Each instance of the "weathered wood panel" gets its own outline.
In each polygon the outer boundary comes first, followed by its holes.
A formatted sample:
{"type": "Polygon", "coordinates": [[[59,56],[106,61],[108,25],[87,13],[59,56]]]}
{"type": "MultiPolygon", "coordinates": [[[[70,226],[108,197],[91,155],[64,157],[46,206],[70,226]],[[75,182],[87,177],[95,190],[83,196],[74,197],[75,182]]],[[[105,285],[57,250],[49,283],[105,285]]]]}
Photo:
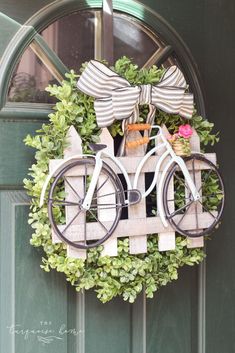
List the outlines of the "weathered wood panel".
{"type": "MultiPolygon", "coordinates": [[[[200,140],[198,135],[195,130],[194,128],[193,130],[193,134],[190,139],[190,145],[191,151],[196,152],[200,152],[200,140]]],[[[187,247],[190,248],[203,247],[204,245],[204,237],[199,237],[195,238],[189,237],[187,239],[187,247]]],[[[192,170],[191,172],[190,170],[190,174],[193,179],[195,185],[196,185],[198,191],[200,189],[202,184],[201,181],[201,173],[200,171],[196,171],[193,176],[192,170]]],[[[196,222],[196,227],[197,225],[197,213],[202,213],[203,211],[202,207],[198,202],[197,204],[190,206],[188,212],[189,213],[195,214],[196,222]]],[[[188,195],[188,190],[185,190],[186,196],[188,195]]]]}
{"type": "MultiPolygon", "coordinates": [[[[142,217],[144,218],[128,219],[120,220],[118,225],[115,231],[112,236],[115,237],[121,237],[126,236],[131,237],[141,235],[149,234],[173,232],[175,230],[170,226],[165,228],[162,223],[160,217],[142,217]]],[[[100,232],[100,227],[99,223],[95,222],[91,222],[87,224],[87,239],[99,239],[103,234],[102,229],[100,232]]],[[[196,226],[195,214],[190,214],[185,217],[181,224],[182,229],[193,230],[196,226]]],[[[75,225],[70,227],[70,239],[75,241],[83,239],[80,239],[79,233],[82,233],[83,225],[75,225]]],[[[204,228],[209,226],[211,223],[211,217],[210,213],[203,212],[205,213],[200,214],[198,220],[200,227],[204,228]]],[[[102,223],[108,228],[111,226],[111,222],[107,221],[102,223]]],[[[59,229],[62,231],[67,225],[58,225],[59,229]]],[[[53,234],[53,241],[60,242],[60,240],[53,234]]],[[[176,222],[180,219],[181,215],[175,217],[176,222]]],[[[216,216],[217,212],[211,212],[216,216]]]]}
{"type": "MultiPolygon", "coordinates": [[[[103,255],[117,256],[117,238],[126,236],[130,237],[130,253],[136,254],[147,252],[147,234],[158,234],[159,244],[159,251],[166,251],[175,249],[175,230],[170,226],[164,227],[159,217],[147,217],[146,212],[146,199],[142,199],[138,204],[129,206],[128,211],[128,219],[120,220],[118,225],[111,237],[104,245],[103,255]]],[[[92,222],[86,223],[86,234],[87,240],[101,239],[104,235],[104,226],[110,230],[114,216],[114,209],[98,210],[98,215],[103,224],[103,227],[99,222],[92,222]]],[[[141,145],[134,149],[126,148],[126,157],[118,157],[121,162],[127,169],[130,180],[133,181],[136,170],[145,153],[145,146],[141,145]]],[[[182,229],[189,230],[197,229],[199,227],[204,228],[210,225],[211,219],[211,215],[195,207],[201,212],[197,218],[195,214],[195,210],[191,207],[186,215],[181,222],[182,229]]],[[[73,241],[83,241],[82,235],[84,235],[84,216],[79,215],[66,230],[66,226],[60,225],[59,229],[64,232],[69,239],[73,241]]],[[[82,188],[84,175],[92,175],[93,171],[93,167],[78,166],[72,169],[65,174],[67,180],[74,184],[74,187],[82,188]]],[[[154,173],[160,157],[165,150],[164,147],[157,151],[157,155],[151,157],[145,164],[140,175],[138,182],[138,188],[142,193],[145,192],[145,174],[150,172],[154,173]]],[[[69,130],[70,142],[70,147],[65,150],[65,158],[81,154],[82,152],[81,141],[73,127],[69,130]]],[[[201,170],[209,167],[202,161],[196,161],[193,166],[191,163],[188,167],[191,175],[193,175],[193,170],[196,170],[195,179],[196,184],[200,189],[201,183],[201,170]]],[[[103,129],[101,137],[103,143],[107,144],[107,148],[112,154],[114,151],[113,140],[107,129],[103,129]]],[[[200,152],[200,140],[195,130],[191,140],[191,147],[194,152],[200,152]]],[[[192,248],[194,247],[203,246],[204,238],[188,238],[188,246],[192,248]]],[[[142,136],[139,131],[130,131],[126,137],[126,141],[134,141],[140,139],[142,136]]],[[[77,206],[73,207],[69,206],[65,211],[70,213],[66,217],[66,225],[72,220],[77,211],[77,206]]],[[[68,254],[79,257],[84,257],[84,252],[75,251],[75,248],[68,247],[68,254]]],[[[169,198],[174,200],[174,180],[172,179],[169,185],[169,198]]],[[[116,165],[109,159],[105,159],[109,165],[116,173],[120,172],[116,165]]],[[[50,161],[50,170],[52,171],[57,167],[61,160],[50,161]]],[[[105,198],[108,203],[115,203],[114,195],[108,195],[105,198]]],[[[169,158],[160,166],[159,180],[169,158]]],[[[206,154],[209,160],[216,162],[216,154],[206,154]]],[[[106,188],[107,195],[113,191],[111,183],[107,183],[106,188]]],[[[163,126],[163,132],[165,136],[169,135],[167,128],[163,126]]],[[[56,242],[60,241],[53,231],[53,241],[56,242]]],[[[73,198],[72,190],[66,187],[69,191],[69,199],[73,198]]],[[[171,210],[174,211],[174,201],[171,205],[171,210]]],[[[162,143],[157,136],[156,143],[162,143]]],[[[177,215],[175,220],[180,219],[181,215],[177,215]]],[[[71,162],[71,161],[64,163],[63,167],[71,162]]],[[[98,183],[102,183],[102,175],[98,183]]]]}
{"type": "MultiPolygon", "coordinates": [[[[146,253],[147,251],[147,234],[142,234],[130,237],[129,242],[129,250],[131,254],[146,253]]],[[[131,220],[138,220],[141,217],[146,215],[146,204],[143,198],[138,204],[130,206],[128,209],[128,219],[131,220]]],[[[132,157],[133,156],[144,156],[145,152],[145,145],[141,145],[136,148],[132,149],[126,148],[126,154],[130,162],[132,157]]],[[[130,131],[127,136],[126,142],[140,139],[142,136],[139,131],[130,131]]],[[[138,184],[138,189],[142,194],[145,190],[145,176],[142,172],[139,177],[138,184]]],[[[134,179],[136,169],[130,174],[130,179],[132,183],[134,179]]],[[[140,223],[137,221],[136,224],[140,228],[140,223]]]]}
{"type": "MultiPolygon", "coordinates": [[[[132,156],[128,157],[117,157],[122,164],[126,170],[128,174],[135,173],[138,165],[142,159],[142,157],[136,156],[132,156]]],[[[159,154],[155,156],[151,156],[146,162],[143,167],[142,172],[147,173],[154,172],[160,157],[159,154]]],[[[104,161],[112,167],[113,171],[117,173],[121,173],[119,169],[110,159],[111,158],[104,157],[104,161]]],[[[56,160],[50,160],[50,172],[53,172],[58,165],[64,160],[60,159],[56,160]]],[[[79,169],[70,172],[69,176],[74,176],[84,175],[85,169],[79,166],[79,169]]],[[[207,165],[201,161],[197,161],[195,164],[195,169],[201,170],[208,169],[207,165]]],[[[207,153],[203,155],[209,160],[215,164],[216,162],[216,153],[207,153]]],[[[164,167],[169,159],[166,159],[165,163],[162,164],[160,171],[163,171],[164,167]]]]}
{"type": "MultiPolygon", "coordinates": [[[[117,242],[117,238],[112,236],[103,244],[103,247],[102,256],[117,256],[118,252],[117,242]]],[[[107,128],[103,128],[100,137],[100,142],[107,145],[106,150],[110,153],[114,154],[114,141],[107,128]]],[[[114,190],[111,182],[109,181],[108,181],[105,186],[105,193],[108,194],[112,194],[106,196],[102,198],[102,203],[112,204],[116,202],[116,196],[113,194],[114,190]]],[[[111,220],[111,221],[115,218],[116,210],[114,209],[104,210],[100,210],[98,207],[98,214],[99,218],[102,222],[111,220]]],[[[105,176],[100,176],[98,184],[98,188],[105,180],[105,176]]],[[[99,192],[98,195],[99,197],[99,192]]]]}
{"type": "MultiPolygon", "coordinates": [[[[174,231],[171,231],[167,232],[159,232],[158,235],[158,247],[159,251],[165,251],[174,250],[175,248],[175,233],[174,231]]],[[[170,199],[174,199],[174,180],[172,179],[169,184],[168,197],[170,199]]],[[[162,127],[164,136],[167,138],[169,137],[169,133],[165,125],[162,127]]],[[[157,150],[157,154],[160,156],[166,151],[166,147],[160,148],[162,149],[157,150]]],[[[162,140],[158,136],[156,140],[156,145],[162,143],[162,140]]],[[[169,208],[169,211],[174,211],[174,202],[172,202],[169,208]]],[[[160,180],[162,175],[161,171],[162,167],[159,174],[157,184],[160,180]]],[[[163,165],[164,167],[164,163],[163,161],[163,165]]]]}

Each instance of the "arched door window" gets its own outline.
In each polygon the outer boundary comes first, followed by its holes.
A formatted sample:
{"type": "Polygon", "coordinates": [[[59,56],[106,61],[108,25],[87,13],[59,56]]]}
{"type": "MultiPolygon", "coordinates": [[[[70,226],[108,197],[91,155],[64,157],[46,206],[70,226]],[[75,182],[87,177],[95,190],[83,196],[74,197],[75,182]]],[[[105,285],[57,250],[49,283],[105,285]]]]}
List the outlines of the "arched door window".
{"type": "MultiPolygon", "coordinates": [[[[94,58],[101,59],[101,18],[102,14],[100,10],[84,10],[82,11],[73,13],[57,20],[47,27],[40,33],[43,39],[49,47],[58,57],[68,69],[74,69],[77,73],[83,62],[87,61],[94,58]]],[[[132,58],[141,67],[147,67],[160,60],[160,55],[166,49],[166,45],[157,34],[152,31],[138,20],[131,17],[125,14],[118,13],[114,13],[113,21],[114,27],[114,61],[124,55],[132,58]]],[[[15,102],[42,102],[46,103],[51,102],[51,98],[44,90],[47,85],[57,79],[52,71],[53,62],[50,63],[43,59],[43,54],[38,51],[37,45],[34,41],[25,51],[15,69],[10,85],[8,95],[8,101],[15,102]]],[[[174,55],[169,55],[163,63],[164,67],[176,62],[174,55]]]]}
{"type": "MultiPolygon", "coordinates": [[[[77,10],[72,6],[73,2],[69,1],[65,13],[57,10],[57,17],[52,8],[50,15],[46,14],[47,21],[43,21],[44,14],[34,27],[34,31],[31,42],[25,35],[21,39],[25,46],[24,50],[20,48],[18,54],[18,61],[9,57],[4,58],[7,65],[11,62],[12,72],[4,81],[2,99],[2,113],[13,109],[19,104],[18,114],[30,111],[35,108],[39,117],[45,117],[50,108],[50,104],[55,102],[44,89],[48,84],[61,82],[65,72],[71,69],[78,71],[82,63],[93,58],[101,59],[102,33],[101,29],[102,19],[102,9],[92,8],[93,1],[87,1],[85,6],[79,5],[77,10]],[[37,105],[42,104],[41,111],[37,105]],[[69,12],[69,3],[71,3],[71,9],[69,12]],[[28,40],[28,45],[24,44],[28,40]]],[[[190,89],[194,92],[199,112],[204,113],[204,103],[197,72],[193,60],[185,46],[174,31],[156,14],[142,5],[133,1],[128,2],[123,1],[114,1],[113,31],[114,37],[114,61],[125,54],[141,67],[148,67],[154,64],[166,67],[173,64],[178,65],[184,72],[190,85],[190,89]]],[[[30,21],[35,23],[35,18],[30,21]]]]}

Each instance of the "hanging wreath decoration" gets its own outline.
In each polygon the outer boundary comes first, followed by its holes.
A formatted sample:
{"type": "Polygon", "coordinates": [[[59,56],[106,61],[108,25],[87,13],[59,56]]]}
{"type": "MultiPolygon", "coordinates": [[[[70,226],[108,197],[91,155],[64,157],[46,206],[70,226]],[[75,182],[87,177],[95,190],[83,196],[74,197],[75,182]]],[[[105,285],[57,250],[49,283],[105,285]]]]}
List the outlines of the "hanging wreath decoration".
{"type": "MultiPolygon", "coordinates": [[[[148,298],[152,298],[155,291],[170,282],[178,279],[178,269],[185,265],[192,266],[201,262],[205,256],[203,249],[196,248],[192,249],[187,248],[187,241],[185,237],[176,236],[176,247],[174,251],[159,252],[157,234],[150,235],[147,240],[148,252],[144,254],[134,255],[129,254],[129,238],[118,238],[118,257],[101,256],[102,246],[90,249],[87,254],[86,260],[67,257],[66,245],[62,243],[52,244],[51,229],[46,205],[40,208],[39,203],[42,188],[48,173],[49,160],[63,158],[63,152],[66,145],[66,135],[72,124],[82,138],[84,154],[88,151],[88,143],[99,141],[100,130],[97,125],[94,107],[94,99],[78,90],[76,86],[79,75],[71,70],[61,85],[49,85],[46,90],[58,100],[54,108],[54,112],[49,115],[49,123],[43,125],[34,137],[29,135],[25,138],[25,144],[36,149],[35,157],[36,161],[31,167],[29,173],[30,178],[24,180],[24,184],[31,199],[29,222],[34,230],[30,243],[36,247],[43,247],[45,255],[42,259],[42,268],[48,272],[53,269],[64,273],[67,281],[71,283],[78,291],[94,288],[97,293],[97,297],[104,303],[111,300],[114,296],[121,295],[125,301],[134,302],[138,294],[144,289],[148,298]]],[[[119,75],[129,81],[131,85],[149,84],[153,85],[159,83],[165,69],[154,66],[148,69],[140,69],[128,57],[123,57],[117,61],[112,69],[119,75]]],[[[196,130],[200,138],[201,146],[212,145],[219,140],[218,134],[212,134],[213,124],[194,113],[190,123],[196,130]]],[[[178,115],[167,114],[157,109],[155,123],[159,125],[165,123],[174,141],[181,138],[178,133],[179,127],[186,122],[178,115]]],[[[109,128],[111,134],[114,138],[122,133],[121,123],[116,121],[109,128]]],[[[140,106],[140,121],[144,122],[148,112],[148,106],[140,106]]],[[[212,179],[208,183],[208,189],[214,184],[212,179]]],[[[87,65],[83,64],[81,73],[87,65]]]]}

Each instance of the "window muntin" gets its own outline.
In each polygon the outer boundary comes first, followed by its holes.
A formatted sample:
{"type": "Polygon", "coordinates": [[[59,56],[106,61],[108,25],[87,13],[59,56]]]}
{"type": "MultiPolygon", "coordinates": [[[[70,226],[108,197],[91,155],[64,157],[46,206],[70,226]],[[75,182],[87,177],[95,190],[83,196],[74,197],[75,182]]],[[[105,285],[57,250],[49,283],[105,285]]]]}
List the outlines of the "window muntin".
{"type": "MultiPolygon", "coordinates": [[[[101,11],[83,10],[63,17],[55,21],[40,33],[42,37],[50,49],[55,53],[68,69],[74,69],[77,73],[82,63],[96,57],[97,47],[101,44],[96,41],[100,39],[96,32],[100,30],[101,20],[101,11]]],[[[114,12],[114,61],[124,55],[131,58],[141,67],[152,65],[155,59],[166,47],[162,40],[145,25],[138,20],[128,15],[114,12]]],[[[54,99],[44,90],[49,84],[56,83],[56,79],[48,68],[43,62],[37,52],[28,47],[22,56],[16,68],[11,81],[8,94],[8,102],[49,103],[54,103],[54,99]]],[[[163,64],[166,67],[176,62],[171,54],[163,64]]],[[[52,62],[47,65],[53,65],[52,62]]]]}

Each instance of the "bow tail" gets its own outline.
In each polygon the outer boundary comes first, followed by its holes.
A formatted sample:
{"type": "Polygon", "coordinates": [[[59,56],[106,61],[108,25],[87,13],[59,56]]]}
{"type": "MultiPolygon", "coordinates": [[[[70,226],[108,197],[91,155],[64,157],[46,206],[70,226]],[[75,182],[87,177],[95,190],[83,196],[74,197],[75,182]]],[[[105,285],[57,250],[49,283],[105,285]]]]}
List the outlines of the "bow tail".
{"type": "Polygon", "coordinates": [[[193,103],[193,94],[189,93],[185,93],[185,89],[178,87],[158,87],[154,86],[152,90],[152,101],[155,106],[165,112],[171,114],[178,114],[185,118],[190,119],[192,115],[194,107],[193,103]]]}
{"type": "Polygon", "coordinates": [[[149,111],[146,119],[146,123],[152,125],[153,125],[155,116],[156,108],[154,105],[150,104],[149,105],[149,111]]]}
{"type": "Polygon", "coordinates": [[[179,112],[180,115],[185,118],[190,119],[192,116],[194,108],[194,105],[193,94],[189,93],[185,93],[183,97],[181,106],[179,112]]]}
{"type": "Polygon", "coordinates": [[[160,81],[157,86],[160,87],[178,87],[185,88],[186,90],[187,84],[185,78],[183,74],[179,68],[177,66],[173,65],[168,68],[162,77],[160,81]]]}
{"type": "MultiPolygon", "coordinates": [[[[150,104],[149,105],[149,111],[146,119],[146,123],[152,126],[153,125],[154,125],[155,114],[156,112],[156,107],[154,105],[150,104]]],[[[145,130],[144,132],[144,136],[149,137],[150,137],[151,132],[152,128],[148,130],[145,130]]],[[[147,150],[147,145],[146,148],[147,150]]]]}
{"type": "Polygon", "coordinates": [[[94,106],[96,114],[96,118],[98,126],[101,128],[103,128],[112,125],[115,119],[114,117],[112,101],[110,98],[106,98],[102,99],[96,99],[94,102],[94,106]]]}
{"type": "Polygon", "coordinates": [[[127,128],[126,128],[128,124],[133,124],[137,122],[138,122],[139,116],[139,108],[137,104],[134,108],[133,113],[128,119],[123,119],[122,123],[122,127],[123,135],[120,145],[118,149],[117,156],[124,156],[125,154],[125,149],[127,133],[127,128]]]}

